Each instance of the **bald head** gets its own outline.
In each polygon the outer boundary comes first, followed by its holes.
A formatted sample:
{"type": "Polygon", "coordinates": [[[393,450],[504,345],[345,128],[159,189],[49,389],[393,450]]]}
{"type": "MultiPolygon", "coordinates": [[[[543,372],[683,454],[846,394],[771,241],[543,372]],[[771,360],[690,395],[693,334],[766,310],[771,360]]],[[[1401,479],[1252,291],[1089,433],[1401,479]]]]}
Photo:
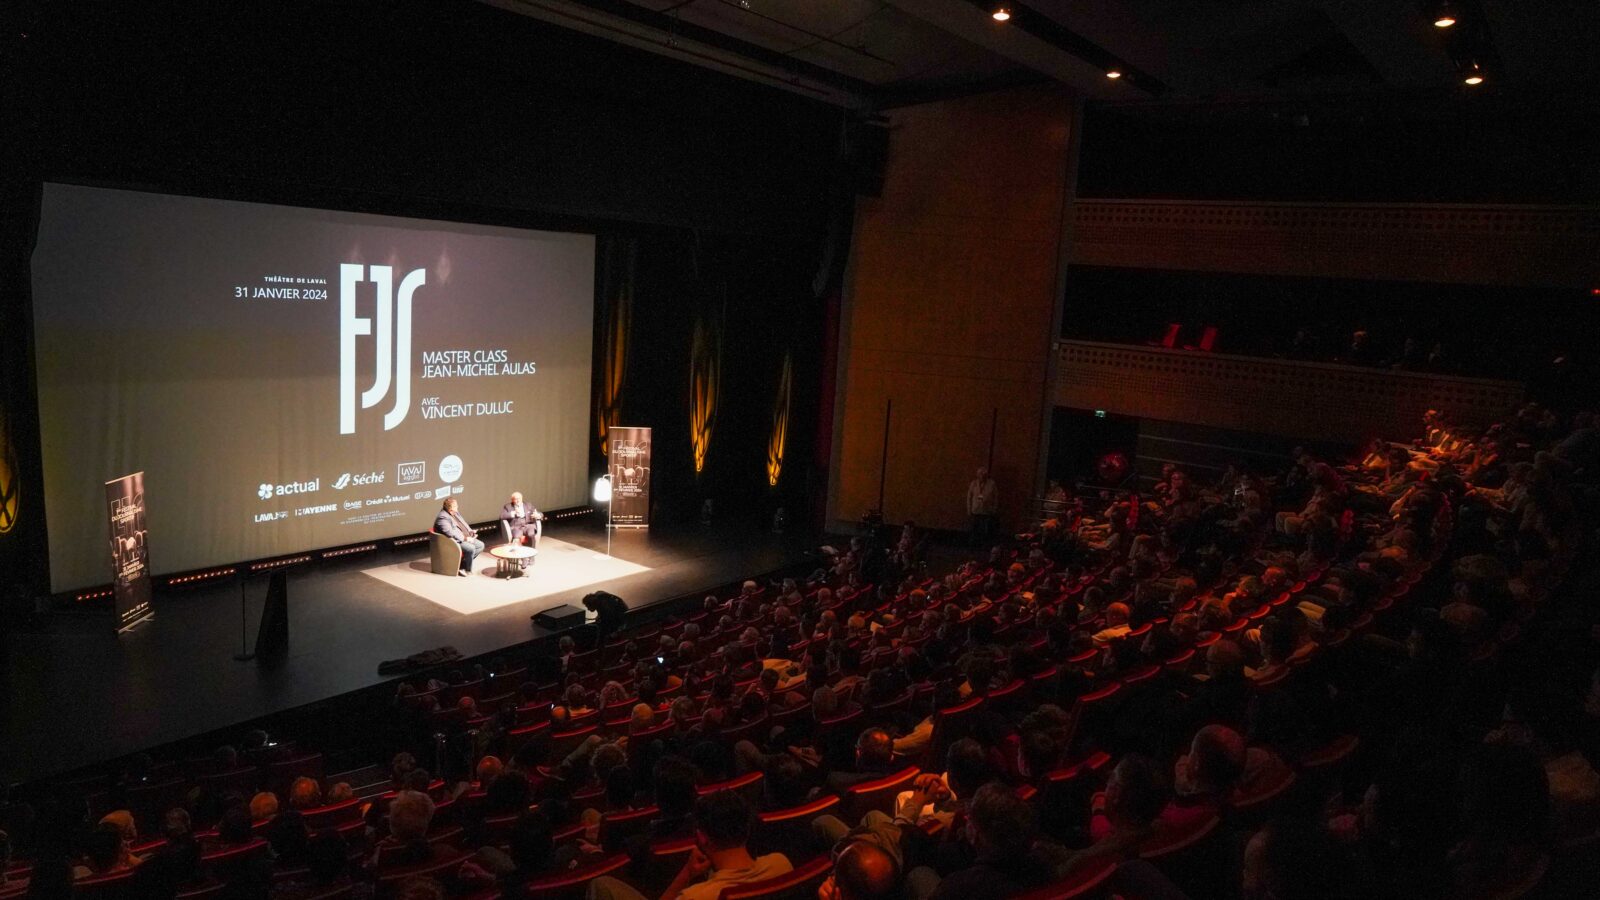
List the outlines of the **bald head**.
{"type": "Polygon", "coordinates": [[[866,768],[888,766],[893,760],[893,742],[888,732],[884,728],[874,727],[865,730],[859,735],[856,747],[858,763],[866,768]]]}
{"type": "Polygon", "coordinates": [[[896,859],[875,844],[861,841],[854,841],[835,860],[834,876],[841,900],[873,900],[892,896],[899,886],[899,868],[896,859]]]}

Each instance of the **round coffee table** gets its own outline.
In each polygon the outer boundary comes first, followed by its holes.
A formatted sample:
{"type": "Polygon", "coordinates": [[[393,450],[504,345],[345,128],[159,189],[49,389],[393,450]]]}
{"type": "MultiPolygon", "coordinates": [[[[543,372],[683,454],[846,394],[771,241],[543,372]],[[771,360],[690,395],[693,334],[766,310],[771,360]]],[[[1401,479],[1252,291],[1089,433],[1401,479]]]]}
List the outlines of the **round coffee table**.
{"type": "Polygon", "coordinates": [[[509,544],[493,548],[489,552],[497,561],[497,577],[517,577],[523,575],[527,566],[537,556],[537,550],[517,544],[509,544]]]}

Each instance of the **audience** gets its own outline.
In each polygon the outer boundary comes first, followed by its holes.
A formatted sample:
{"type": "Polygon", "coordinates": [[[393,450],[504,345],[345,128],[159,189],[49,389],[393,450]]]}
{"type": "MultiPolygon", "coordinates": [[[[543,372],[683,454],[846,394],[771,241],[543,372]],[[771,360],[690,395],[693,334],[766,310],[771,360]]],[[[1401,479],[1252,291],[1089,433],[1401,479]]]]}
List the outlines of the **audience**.
{"type": "MultiPolygon", "coordinates": [[[[345,779],[296,778],[282,795],[196,792],[166,815],[68,802],[27,836],[29,892],[61,892],[69,880],[133,872],[143,896],[166,897],[207,878],[225,878],[236,896],[298,898],[383,877],[396,896],[462,895],[480,889],[519,895],[531,883],[627,853],[634,864],[588,882],[591,898],[634,897],[652,880],[651,847],[689,839],[695,844],[664,896],[713,899],[728,885],[758,882],[831,851],[820,898],[999,898],[1112,865],[1127,896],[1506,896],[1541,881],[1600,828],[1600,644],[1592,610],[1560,605],[1594,527],[1594,418],[1562,420],[1534,407],[1480,434],[1431,414],[1416,446],[1374,445],[1348,467],[1300,451],[1280,474],[1234,468],[1204,484],[1174,465],[1147,497],[1056,496],[1050,524],[935,574],[929,568],[944,552],[912,528],[855,538],[809,578],[745,583],[731,599],[712,594],[689,619],[654,625],[593,654],[568,639],[503,706],[452,694],[484,679],[465,668],[397,690],[398,733],[385,784],[358,791],[345,779]],[[853,799],[779,829],[755,823],[754,810],[794,809],[912,766],[923,769],[852,822],[853,799]],[[469,714],[438,757],[432,742],[440,696],[469,714]],[[249,847],[261,837],[270,849],[225,868],[202,861],[200,852],[249,847]],[[1151,848],[1192,838],[1204,843],[1192,857],[1133,862],[1151,848]],[[363,798],[339,833],[309,822],[359,792],[363,798]],[[608,816],[653,809],[634,831],[608,831],[608,816]],[[741,792],[699,790],[746,772],[760,778],[741,792]],[[141,861],[136,821],[166,840],[141,861]],[[419,766],[418,755],[441,761],[439,778],[419,766]],[[431,865],[428,880],[399,877],[431,865]]],[[[116,770],[120,792],[146,778],[155,762],[145,757],[116,770]]],[[[276,745],[256,731],[241,740],[247,760],[269,759],[276,745]]],[[[204,771],[237,772],[241,752],[222,746],[204,771]]]]}

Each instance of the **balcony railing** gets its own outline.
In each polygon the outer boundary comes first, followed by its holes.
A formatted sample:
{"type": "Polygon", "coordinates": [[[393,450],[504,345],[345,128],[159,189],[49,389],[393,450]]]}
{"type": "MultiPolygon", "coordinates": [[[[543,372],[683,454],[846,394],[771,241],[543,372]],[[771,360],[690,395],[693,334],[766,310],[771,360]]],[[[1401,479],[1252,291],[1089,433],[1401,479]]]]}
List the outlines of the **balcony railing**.
{"type": "Polygon", "coordinates": [[[1057,406],[1108,411],[1115,414],[1310,439],[1354,442],[1377,436],[1404,437],[1417,432],[1424,412],[1436,408],[1461,425],[1485,425],[1511,411],[1523,400],[1524,386],[1516,382],[1341,365],[1082,341],[1058,341],[1054,402],[1057,406]]]}

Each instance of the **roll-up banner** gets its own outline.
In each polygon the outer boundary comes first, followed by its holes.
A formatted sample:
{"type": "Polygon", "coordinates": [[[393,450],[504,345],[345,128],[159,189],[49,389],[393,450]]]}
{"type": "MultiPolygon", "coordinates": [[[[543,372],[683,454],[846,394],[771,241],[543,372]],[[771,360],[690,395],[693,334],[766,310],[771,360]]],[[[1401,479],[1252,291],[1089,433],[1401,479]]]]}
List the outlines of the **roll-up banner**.
{"type": "Polygon", "coordinates": [[[138,472],[105,483],[109,520],[109,534],[113,579],[113,597],[119,631],[129,628],[151,614],[151,587],[148,562],[145,508],[144,473],[138,472]]]}
{"type": "Polygon", "coordinates": [[[612,526],[644,528],[649,526],[651,453],[651,429],[647,427],[612,427],[610,431],[609,470],[612,486],[612,494],[610,518],[612,526]]]}

